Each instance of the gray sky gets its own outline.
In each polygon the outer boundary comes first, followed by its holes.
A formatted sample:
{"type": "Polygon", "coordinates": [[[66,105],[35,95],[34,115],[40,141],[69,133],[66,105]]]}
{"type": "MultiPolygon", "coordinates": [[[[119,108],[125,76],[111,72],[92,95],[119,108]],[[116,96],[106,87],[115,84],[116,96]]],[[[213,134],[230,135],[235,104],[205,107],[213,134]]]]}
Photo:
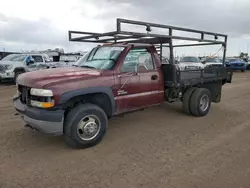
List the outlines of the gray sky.
{"type": "MultiPolygon", "coordinates": [[[[229,35],[228,44],[228,55],[237,55],[241,51],[247,52],[247,47],[250,54],[250,0],[212,0],[208,1],[202,0],[106,0],[99,1],[95,0],[42,0],[6,0],[0,1],[0,50],[15,50],[15,51],[36,49],[41,50],[49,48],[61,47],[68,51],[85,50],[94,45],[88,44],[68,42],[67,30],[77,30],[99,32],[109,31],[115,29],[115,21],[117,17],[146,21],[178,26],[224,33],[229,35]]],[[[176,52],[180,54],[183,53],[192,55],[217,52],[216,51],[221,47],[218,46],[211,48],[204,47],[200,48],[185,48],[176,52]]]]}

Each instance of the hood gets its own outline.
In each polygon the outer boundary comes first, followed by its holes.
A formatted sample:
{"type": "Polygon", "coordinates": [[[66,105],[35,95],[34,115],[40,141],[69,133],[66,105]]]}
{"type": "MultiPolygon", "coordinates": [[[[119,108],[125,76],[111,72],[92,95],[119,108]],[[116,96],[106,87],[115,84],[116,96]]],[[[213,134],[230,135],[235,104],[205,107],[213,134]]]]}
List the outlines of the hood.
{"type": "Polygon", "coordinates": [[[102,72],[98,70],[88,69],[84,68],[70,67],[71,68],[67,67],[63,68],[47,69],[35,71],[22,74],[18,77],[17,82],[18,84],[30,87],[45,88],[50,86],[54,84],[61,84],[65,82],[74,81],[85,79],[87,79],[100,76],[102,72]]]}
{"type": "Polygon", "coordinates": [[[217,65],[224,64],[221,62],[206,62],[205,65],[211,65],[216,64],[217,65]]]}
{"type": "Polygon", "coordinates": [[[204,65],[202,63],[190,62],[180,62],[179,65],[182,66],[199,66],[204,65]]]}
{"type": "Polygon", "coordinates": [[[15,67],[24,67],[24,63],[19,61],[0,61],[0,66],[5,68],[2,70],[6,71],[7,70],[6,66],[9,66],[8,70],[10,70],[14,68],[15,67]]]}
{"type": "Polygon", "coordinates": [[[1,60],[0,63],[0,65],[9,65],[18,64],[22,64],[23,66],[23,62],[21,61],[5,61],[1,60]]]}
{"type": "Polygon", "coordinates": [[[0,61],[0,65],[11,65],[15,62],[12,61],[0,61]]]}

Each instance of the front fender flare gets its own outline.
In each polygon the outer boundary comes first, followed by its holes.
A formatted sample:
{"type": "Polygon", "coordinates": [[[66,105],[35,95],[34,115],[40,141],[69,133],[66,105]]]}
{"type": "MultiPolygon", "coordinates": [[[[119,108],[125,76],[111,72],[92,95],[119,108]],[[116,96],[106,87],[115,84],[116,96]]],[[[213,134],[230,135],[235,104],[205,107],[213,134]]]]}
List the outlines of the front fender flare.
{"type": "Polygon", "coordinates": [[[66,92],[64,93],[60,96],[59,105],[64,104],[68,101],[74,97],[75,97],[87,94],[102,93],[107,94],[108,98],[109,97],[111,104],[111,109],[113,115],[115,112],[115,104],[114,95],[111,89],[112,88],[106,87],[87,87],[89,88],[84,88],[71,91],[66,92]]]}

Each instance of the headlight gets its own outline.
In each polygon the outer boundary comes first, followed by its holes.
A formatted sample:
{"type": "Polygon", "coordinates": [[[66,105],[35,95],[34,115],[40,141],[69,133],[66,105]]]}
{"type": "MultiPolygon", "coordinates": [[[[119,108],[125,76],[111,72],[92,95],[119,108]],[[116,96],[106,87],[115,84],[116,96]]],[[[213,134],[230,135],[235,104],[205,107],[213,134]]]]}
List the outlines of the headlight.
{"type": "Polygon", "coordinates": [[[31,88],[30,93],[31,97],[31,101],[30,101],[32,106],[36,107],[45,108],[50,108],[54,106],[55,104],[53,98],[53,94],[52,90],[44,89],[31,88]]]}
{"type": "Polygon", "coordinates": [[[50,90],[45,89],[41,89],[31,88],[30,93],[32,95],[37,96],[52,97],[53,96],[53,92],[50,90]]]}

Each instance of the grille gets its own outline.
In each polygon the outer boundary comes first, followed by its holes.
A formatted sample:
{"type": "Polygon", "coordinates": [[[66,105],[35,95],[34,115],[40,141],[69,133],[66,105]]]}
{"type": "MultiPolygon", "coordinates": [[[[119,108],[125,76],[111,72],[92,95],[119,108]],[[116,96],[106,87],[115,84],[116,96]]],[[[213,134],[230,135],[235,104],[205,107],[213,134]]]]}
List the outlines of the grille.
{"type": "Polygon", "coordinates": [[[197,70],[200,69],[196,66],[188,66],[187,65],[186,70],[197,70]]]}
{"type": "Polygon", "coordinates": [[[211,67],[216,68],[222,67],[224,66],[220,64],[218,65],[215,64],[211,65],[211,67]]]}
{"type": "Polygon", "coordinates": [[[2,65],[0,65],[0,72],[4,72],[5,71],[5,67],[2,65]]]}
{"type": "Polygon", "coordinates": [[[30,103],[30,88],[25,86],[18,85],[18,89],[20,93],[20,99],[23,104],[29,105],[30,103]]]}
{"type": "Polygon", "coordinates": [[[232,65],[237,67],[238,66],[244,66],[244,64],[240,63],[236,64],[234,64],[232,65]]]}

